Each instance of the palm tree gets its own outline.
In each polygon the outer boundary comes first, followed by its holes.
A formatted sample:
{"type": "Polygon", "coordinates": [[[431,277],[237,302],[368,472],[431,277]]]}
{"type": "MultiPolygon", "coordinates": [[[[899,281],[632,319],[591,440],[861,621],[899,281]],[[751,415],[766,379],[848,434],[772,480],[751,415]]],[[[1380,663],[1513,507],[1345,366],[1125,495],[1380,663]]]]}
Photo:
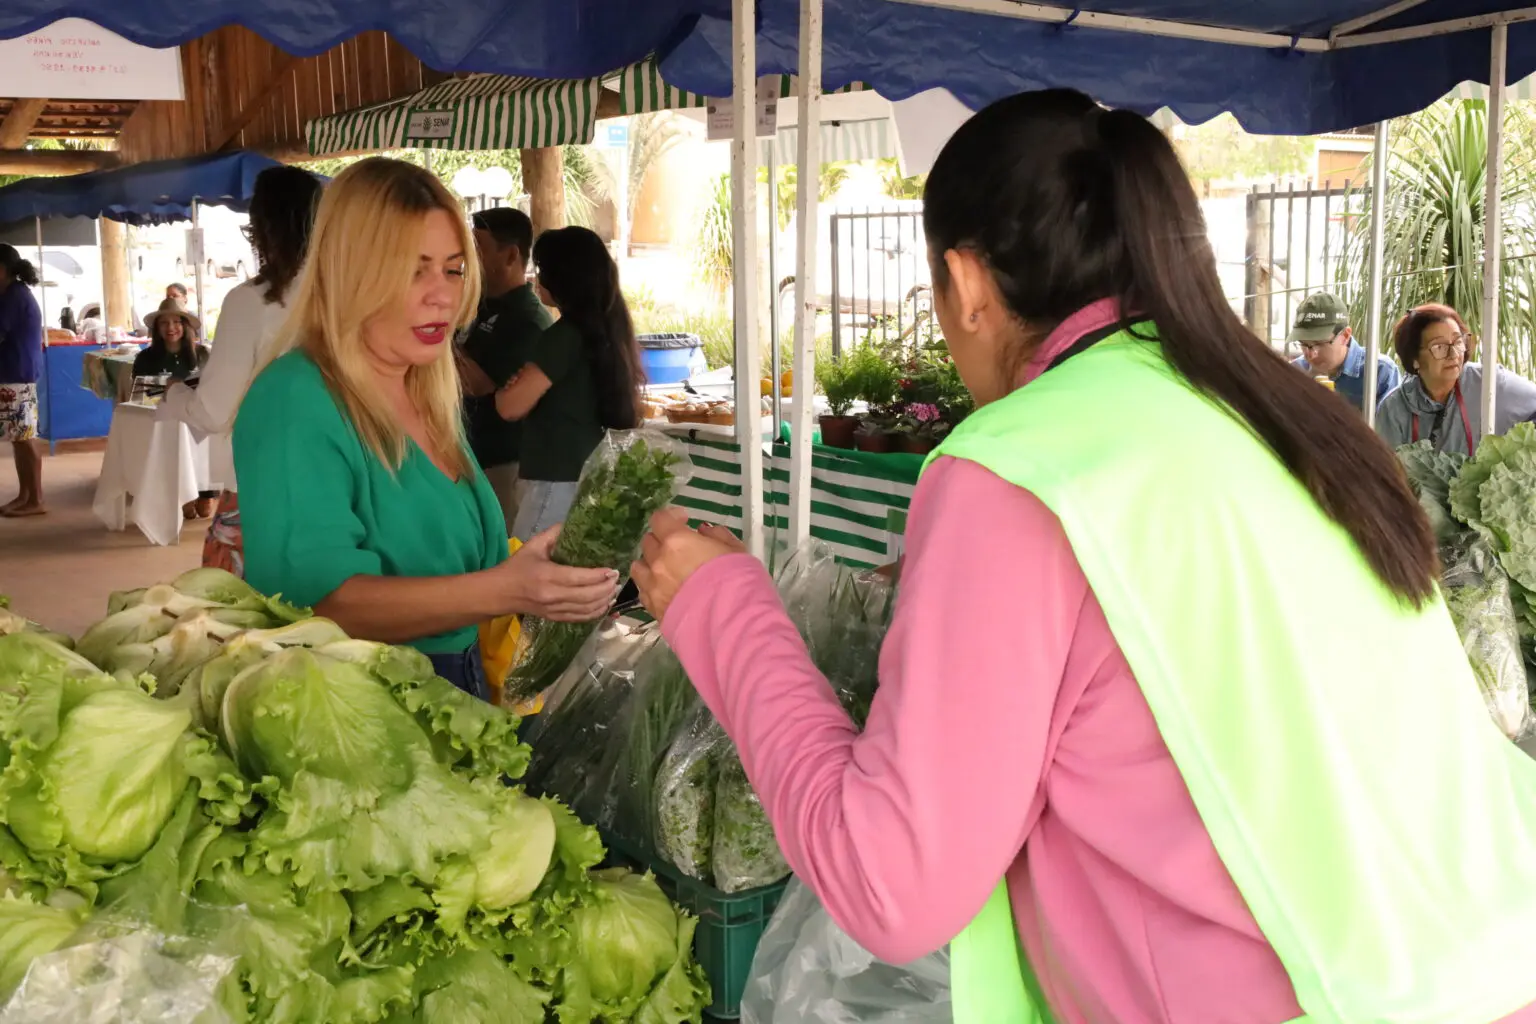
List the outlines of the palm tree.
{"type": "MultiPolygon", "coordinates": [[[[1388,327],[1407,310],[1424,303],[1442,303],[1458,310],[1474,332],[1481,331],[1485,212],[1487,109],[1482,101],[1452,100],[1393,123],[1393,138],[1388,160],[1383,255],[1384,306],[1388,327]]],[[[1536,127],[1527,111],[1513,103],[1505,112],[1505,164],[1500,186],[1504,226],[1498,345],[1499,362],[1529,376],[1533,369],[1533,345],[1536,341],[1536,144],[1536,127]]],[[[1339,284],[1351,303],[1354,319],[1364,324],[1369,263],[1371,206],[1378,198],[1364,192],[1350,208],[1359,208],[1351,222],[1339,284]]]]}
{"type": "MultiPolygon", "coordinates": [[[[787,230],[797,208],[798,169],[794,164],[779,166],[776,193],[778,230],[787,230]]],[[[818,177],[818,199],[822,202],[829,201],[847,181],[848,169],[846,163],[835,162],[822,164],[818,177]]],[[[766,182],[766,169],[759,169],[759,182],[766,182]]]]}
{"type": "Polygon", "coordinates": [[[711,184],[708,197],[700,207],[694,237],[692,252],[695,274],[699,282],[723,296],[732,282],[733,262],[732,188],[729,174],[721,174],[711,184]]]}
{"type": "Polygon", "coordinates": [[[886,158],[879,161],[881,181],[884,192],[890,198],[901,200],[922,200],[926,180],[926,174],[907,177],[903,177],[900,172],[899,161],[894,158],[886,158]]]}

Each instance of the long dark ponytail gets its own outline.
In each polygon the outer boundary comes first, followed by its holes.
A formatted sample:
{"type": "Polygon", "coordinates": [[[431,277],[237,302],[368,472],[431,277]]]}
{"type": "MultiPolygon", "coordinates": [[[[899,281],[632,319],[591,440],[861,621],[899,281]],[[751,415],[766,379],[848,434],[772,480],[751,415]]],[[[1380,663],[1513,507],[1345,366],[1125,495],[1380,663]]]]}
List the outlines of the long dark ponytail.
{"type": "Polygon", "coordinates": [[[1380,580],[1404,599],[1418,606],[1433,596],[1438,567],[1433,534],[1392,453],[1354,410],[1292,367],[1248,330],[1225,299],[1197,198],[1173,148],[1157,128],[1133,112],[1106,110],[1076,90],[1049,90],[1010,97],[979,112],[947,144],[928,177],[924,227],[933,252],[970,248],[987,261],[1011,310],[1037,336],[1091,302],[1108,297],[1155,324],[1167,360],[1193,386],[1227,405],[1267,444],[1328,515],[1348,532],[1380,580]]]}
{"type": "Polygon", "coordinates": [[[610,429],[631,429],[639,425],[638,391],[644,379],[632,319],[620,287],[618,267],[600,238],[589,229],[575,226],[547,231],[533,244],[533,255],[539,283],[556,303],[562,319],[575,325],[587,346],[592,363],[602,425],[610,429]]]}
{"type": "Polygon", "coordinates": [[[21,256],[17,249],[8,244],[0,244],[0,266],[15,280],[25,285],[35,287],[41,282],[38,272],[32,263],[21,256]]]}

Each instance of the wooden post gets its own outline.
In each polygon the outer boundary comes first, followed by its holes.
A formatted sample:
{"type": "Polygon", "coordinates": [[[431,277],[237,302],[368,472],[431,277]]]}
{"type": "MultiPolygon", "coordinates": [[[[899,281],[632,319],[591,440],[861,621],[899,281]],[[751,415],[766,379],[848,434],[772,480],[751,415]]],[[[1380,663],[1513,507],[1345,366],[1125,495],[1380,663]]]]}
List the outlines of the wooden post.
{"type": "Polygon", "coordinates": [[[120,222],[102,216],[99,221],[103,290],[103,312],[105,325],[131,330],[133,326],[129,277],[127,227],[120,222]]]}
{"type": "Polygon", "coordinates": [[[530,216],[536,236],[547,230],[564,227],[566,223],[566,208],[563,175],[563,154],[559,148],[548,147],[520,150],[524,190],[530,195],[530,216]]]}

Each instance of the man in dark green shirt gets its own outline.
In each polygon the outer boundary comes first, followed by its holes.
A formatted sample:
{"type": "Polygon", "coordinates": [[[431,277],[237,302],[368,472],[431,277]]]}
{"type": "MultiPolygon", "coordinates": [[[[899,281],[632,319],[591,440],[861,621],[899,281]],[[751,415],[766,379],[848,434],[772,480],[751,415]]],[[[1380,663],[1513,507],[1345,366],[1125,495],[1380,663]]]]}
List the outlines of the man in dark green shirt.
{"type": "Polygon", "coordinates": [[[476,321],[471,325],[460,350],[460,368],[465,387],[465,413],[471,447],[501,504],[509,526],[515,519],[515,486],[518,478],[522,424],[503,420],[495,410],[494,394],[527,363],[538,337],[553,321],[550,313],[539,300],[527,276],[533,231],[530,219],[516,208],[495,208],[475,214],[473,224],[483,281],[483,296],[476,321]]]}

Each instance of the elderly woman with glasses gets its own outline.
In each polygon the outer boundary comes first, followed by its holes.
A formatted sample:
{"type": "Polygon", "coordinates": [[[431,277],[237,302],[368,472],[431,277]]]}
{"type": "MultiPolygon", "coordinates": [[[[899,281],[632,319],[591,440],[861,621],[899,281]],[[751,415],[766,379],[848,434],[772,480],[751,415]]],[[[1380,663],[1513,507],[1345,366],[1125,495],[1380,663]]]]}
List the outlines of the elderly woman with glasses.
{"type": "MultiPolygon", "coordinates": [[[[1439,451],[1472,455],[1482,434],[1482,392],[1485,380],[1481,364],[1467,361],[1474,353],[1475,341],[1458,313],[1446,305],[1426,304],[1409,311],[1394,330],[1395,351],[1407,375],[1402,385],[1384,398],[1377,409],[1376,430],[1392,447],[1427,440],[1439,451]]],[[[1536,385],[1500,367],[1497,372],[1494,433],[1503,434],[1517,423],[1536,419],[1536,385]]]]}

